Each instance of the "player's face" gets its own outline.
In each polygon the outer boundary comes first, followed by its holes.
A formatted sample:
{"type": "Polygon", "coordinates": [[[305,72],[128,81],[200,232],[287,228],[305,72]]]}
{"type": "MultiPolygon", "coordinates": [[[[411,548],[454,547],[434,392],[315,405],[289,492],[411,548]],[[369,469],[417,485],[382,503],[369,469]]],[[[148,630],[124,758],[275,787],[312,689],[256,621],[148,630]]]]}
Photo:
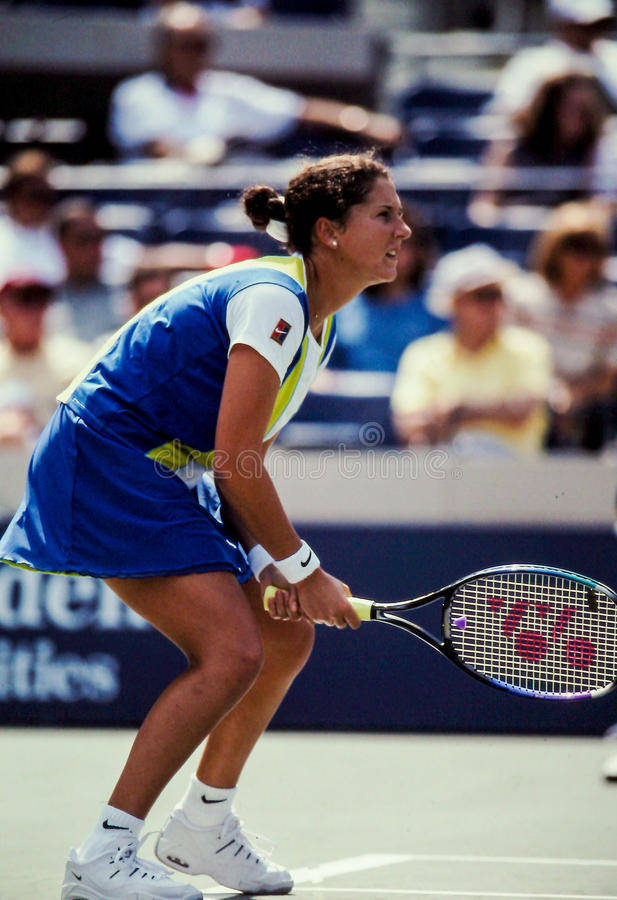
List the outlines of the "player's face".
{"type": "Polygon", "coordinates": [[[377,179],[365,200],[351,208],[346,222],[338,237],[339,256],[347,262],[353,264],[357,273],[365,275],[366,285],[392,281],[396,277],[398,257],[402,242],[410,237],[411,231],[403,219],[403,212],[399,198],[392,182],[386,177],[377,179]]]}

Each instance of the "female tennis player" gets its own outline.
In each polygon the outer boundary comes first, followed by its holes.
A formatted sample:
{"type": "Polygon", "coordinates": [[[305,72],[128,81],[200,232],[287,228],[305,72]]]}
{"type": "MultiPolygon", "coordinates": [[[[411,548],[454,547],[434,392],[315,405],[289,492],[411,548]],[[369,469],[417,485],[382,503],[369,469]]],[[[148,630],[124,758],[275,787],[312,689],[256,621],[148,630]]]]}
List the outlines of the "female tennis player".
{"type": "Polygon", "coordinates": [[[0,544],[0,557],[10,563],[48,572],[86,574],[105,579],[120,598],[178,646],[187,657],[188,667],[159,697],[140,728],[123,771],[92,833],[69,855],[61,898],[196,900],[202,893],[172,880],[168,870],[137,857],[142,822],[165,785],[206,737],[205,751],[183,799],[173,811],[156,843],[156,855],[168,866],[188,874],[207,874],[229,888],[256,894],[287,894],[294,884],[288,871],[268,861],[252,846],[232,808],[237,782],[247,757],[311,651],[313,623],[357,627],[360,621],[346,598],[347,586],[321,568],[316,554],[292,528],[262,461],[267,447],[298,408],[320,367],[326,364],[334,341],[334,313],[367,286],[395,278],[399,248],[410,233],[388,170],[368,154],[331,157],[307,166],[291,181],[282,199],[271,187],[252,187],[243,194],[244,209],[255,226],[285,241],[293,255],[246,261],[192,279],[152,302],[120,330],[64,394],[32,457],[25,496],[0,544]],[[262,593],[270,583],[283,588],[270,603],[270,616],[262,608],[262,593]]]}

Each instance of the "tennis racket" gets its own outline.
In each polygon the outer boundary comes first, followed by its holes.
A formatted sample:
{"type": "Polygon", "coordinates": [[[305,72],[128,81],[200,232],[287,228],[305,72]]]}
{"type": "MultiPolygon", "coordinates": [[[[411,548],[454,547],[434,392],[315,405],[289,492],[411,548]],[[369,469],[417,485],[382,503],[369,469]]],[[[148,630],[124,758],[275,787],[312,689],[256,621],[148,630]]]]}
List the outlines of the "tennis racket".
{"type": "MultiPolygon", "coordinates": [[[[472,676],[494,687],[528,697],[563,700],[598,697],[613,689],[617,682],[617,596],[611,588],[577,573],[537,565],[513,564],[480,570],[429,594],[397,602],[382,602],[350,597],[350,602],[362,620],[382,622],[411,633],[472,676]],[[437,637],[398,613],[418,608],[442,600],[441,637],[437,637]]],[[[264,605],[275,595],[277,589],[271,586],[265,590],[264,605]]]]}

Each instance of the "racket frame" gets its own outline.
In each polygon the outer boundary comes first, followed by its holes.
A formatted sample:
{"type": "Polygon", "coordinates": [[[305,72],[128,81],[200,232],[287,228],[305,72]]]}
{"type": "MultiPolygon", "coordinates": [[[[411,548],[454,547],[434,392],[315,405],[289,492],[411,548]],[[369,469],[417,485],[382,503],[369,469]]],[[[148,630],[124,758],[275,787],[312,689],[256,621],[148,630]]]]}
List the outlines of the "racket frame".
{"type": "MultiPolygon", "coordinates": [[[[514,686],[497,681],[479,673],[465,663],[459,656],[451,640],[449,613],[456,591],[466,584],[480,578],[519,572],[550,575],[569,579],[587,587],[590,591],[604,593],[617,605],[617,595],[614,590],[602,583],[568,570],[540,565],[516,563],[500,565],[479,570],[445,586],[438,590],[415,598],[393,602],[369,601],[370,606],[366,610],[366,600],[360,602],[365,606],[360,610],[361,618],[385,623],[411,633],[432,649],[445,656],[467,674],[484,684],[494,688],[527,697],[537,697],[541,699],[555,700],[595,698],[608,693],[617,685],[617,680],[600,690],[570,697],[553,694],[533,693],[527,690],[518,690],[514,686]],[[396,612],[420,608],[439,599],[443,600],[441,621],[442,631],[441,639],[412,621],[397,615],[396,612]]],[[[353,605],[357,598],[350,598],[353,605]]]]}

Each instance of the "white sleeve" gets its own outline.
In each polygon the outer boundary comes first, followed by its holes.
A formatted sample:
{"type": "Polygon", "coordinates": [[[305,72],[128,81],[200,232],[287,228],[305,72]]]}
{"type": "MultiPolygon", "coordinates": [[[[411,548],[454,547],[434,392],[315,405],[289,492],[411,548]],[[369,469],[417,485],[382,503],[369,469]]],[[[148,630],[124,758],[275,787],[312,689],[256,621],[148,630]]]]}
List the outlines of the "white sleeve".
{"type": "Polygon", "coordinates": [[[236,344],[245,344],[252,347],[270,363],[278,374],[281,383],[302,341],[304,333],[304,312],[300,301],[294,293],[281,285],[273,284],[257,284],[239,291],[228,303],[226,315],[226,324],[230,340],[229,351],[236,344]]]}

